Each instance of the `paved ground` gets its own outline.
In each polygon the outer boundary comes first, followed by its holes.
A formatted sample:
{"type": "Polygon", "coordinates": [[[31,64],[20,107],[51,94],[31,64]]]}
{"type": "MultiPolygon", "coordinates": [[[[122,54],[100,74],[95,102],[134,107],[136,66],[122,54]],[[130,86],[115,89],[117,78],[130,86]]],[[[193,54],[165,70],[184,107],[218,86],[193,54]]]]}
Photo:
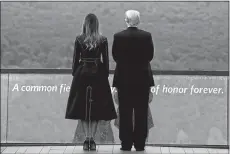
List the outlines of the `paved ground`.
{"type": "Polygon", "coordinates": [[[1,147],[1,150],[2,154],[20,154],[18,153],[25,154],[61,154],[59,153],[66,154],[71,154],[94,153],[115,154],[123,154],[123,153],[127,154],[132,153],[132,154],[136,153],[141,154],[229,154],[229,150],[227,149],[216,149],[196,148],[182,148],[162,147],[156,147],[150,146],[146,147],[146,148],[145,152],[136,152],[135,149],[132,149],[132,152],[124,152],[120,151],[120,145],[99,145],[96,152],[85,152],[82,150],[82,146],[40,146],[32,147],[34,146],[22,147],[1,147]]]}

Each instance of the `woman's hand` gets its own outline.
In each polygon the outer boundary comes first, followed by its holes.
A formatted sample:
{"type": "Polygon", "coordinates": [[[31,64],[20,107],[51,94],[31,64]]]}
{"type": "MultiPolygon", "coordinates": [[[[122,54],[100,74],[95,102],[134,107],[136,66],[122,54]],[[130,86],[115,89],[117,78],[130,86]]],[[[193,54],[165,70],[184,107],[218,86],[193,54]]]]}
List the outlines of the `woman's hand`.
{"type": "Polygon", "coordinates": [[[116,87],[113,92],[113,97],[116,104],[119,105],[118,97],[118,93],[116,87]]]}
{"type": "Polygon", "coordinates": [[[149,90],[149,103],[151,103],[153,98],[153,92],[152,94],[151,90],[149,90]]]}

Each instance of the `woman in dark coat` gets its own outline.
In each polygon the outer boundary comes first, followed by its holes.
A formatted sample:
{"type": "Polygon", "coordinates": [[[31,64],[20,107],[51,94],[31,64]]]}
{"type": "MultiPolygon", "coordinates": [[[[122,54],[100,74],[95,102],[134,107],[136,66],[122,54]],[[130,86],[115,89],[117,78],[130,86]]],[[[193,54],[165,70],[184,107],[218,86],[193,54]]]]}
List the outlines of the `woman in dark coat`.
{"type": "Polygon", "coordinates": [[[94,140],[99,120],[103,120],[108,121],[117,118],[115,107],[114,105],[108,78],[109,74],[109,66],[108,47],[108,43],[107,38],[99,34],[99,22],[97,18],[94,14],[88,14],[85,18],[83,25],[82,33],[76,37],[74,51],[72,70],[72,74],[73,78],[69,95],[65,118],[68,119],[78,119],[81,121],[86,138],[83,145],[83,150],[96,150],[96,144],[94,140]]]}

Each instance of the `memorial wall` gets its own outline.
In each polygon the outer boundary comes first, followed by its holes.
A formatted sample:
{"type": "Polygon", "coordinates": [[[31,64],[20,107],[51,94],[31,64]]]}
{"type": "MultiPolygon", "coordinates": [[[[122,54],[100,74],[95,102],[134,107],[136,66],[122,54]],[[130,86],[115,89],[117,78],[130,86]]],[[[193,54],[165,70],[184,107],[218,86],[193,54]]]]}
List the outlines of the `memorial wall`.
{"type": "MultiPolygon", "coordinates": [[[[195,144],[218,145],[227,145],[227,77],[193,76],[166,76],[160,75],[155,77],[156,86],[152,89],[153,99],[149,106],[151,113],[152,121],[154,126],[149,129],[148,143],[161,144],[195,144]]],[[[7,142],[12,143],[14,142],[19,143],[31,142],[46,143],[82,143],[84,135],[81,127],[76,120],[69,120],[65,119],[65,113],[70,86],[72,79],[72,75],[48,74],[10,74],[8,79],[7,74],[2,74],[1,99],[1,118],[2,123],[1,126],[2,142],[6,142],[6,133],[7,131],[7,142]],[[7,118],[7,105],[8,107],[8,129],[6,130],[7,118]]],[[[101,121],[97,132],[96,139],[98,143],[120,143],[118,132],[120,130],[114,125],[115,120],[107,122],[101,121]]],[[[110,84],[114,75],[110,75],[110,84]]],[[[118,108],[115,102],[116,109],[118,108]]]]}

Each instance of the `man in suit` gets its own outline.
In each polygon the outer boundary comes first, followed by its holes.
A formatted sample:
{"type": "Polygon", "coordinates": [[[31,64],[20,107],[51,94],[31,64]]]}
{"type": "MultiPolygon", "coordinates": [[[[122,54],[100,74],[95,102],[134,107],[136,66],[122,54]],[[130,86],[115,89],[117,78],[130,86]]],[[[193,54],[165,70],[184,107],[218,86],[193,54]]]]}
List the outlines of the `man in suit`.
{"type": "Polygon", "coordinates": [[[154,82],[151,70],[150,62],[153,58],[154,54],[154,45],[153,45],[151,33],[145,31],[138,28],[140,21],[140,13],[135,10],[128,10],[125,14],[125,21],[128,28],[118,33],[114,34],[114,38],[112,48],[112,56],[116,63],[116,65],[113,82],[113,87],[116,87],[118,94],[119,103],[120,121],[120,126],[119,137],[121,141],[121,150],[127,151],[131,151],[133,143],[136,151],[144,151],[147,134],[147,126],[148,106],[149,94],[151,86],[154,86],[154,82]],[[134,125],[133,127],[132,117],[134,111],[134,125]]]}

